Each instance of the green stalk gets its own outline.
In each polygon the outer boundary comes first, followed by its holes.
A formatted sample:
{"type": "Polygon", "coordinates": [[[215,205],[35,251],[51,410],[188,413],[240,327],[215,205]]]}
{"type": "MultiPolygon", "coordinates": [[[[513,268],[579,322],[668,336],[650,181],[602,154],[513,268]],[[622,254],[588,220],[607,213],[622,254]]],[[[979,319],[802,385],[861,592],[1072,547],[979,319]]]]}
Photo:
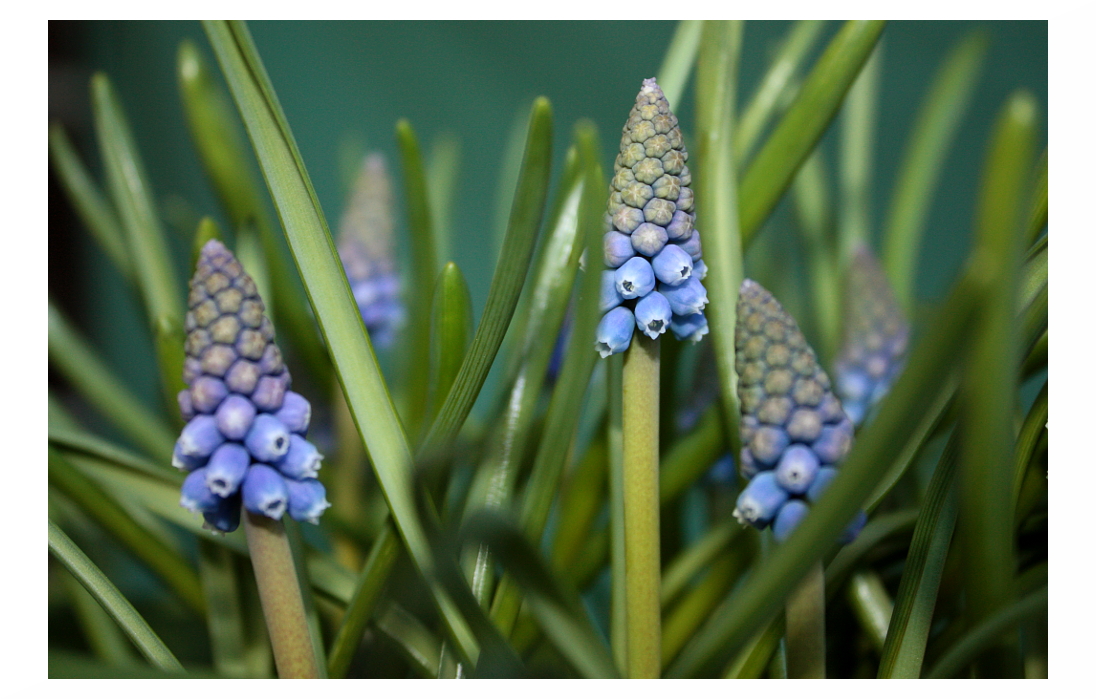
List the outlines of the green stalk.
{"type": "Polygon", "coordinates": [[[743,278],[742,243],[739,228],[739,212],[735,204],[737,192],[734,158],[731,148],[734,125],[734,97],[742,28],[741,22],[706,22],[697,71],[697,159],[696,189],[697,217],[704,232],[705,258],[709,271],[704,283],[710,300],[707,310],[719,376],[720,395],[723,403],[724,431],[732,454],[739,451],[738,407],[734,353],[735,312],[739,286],[743,278]]]}
{"type": "Polygon", "coordinates": [[[164,671],[183,672],[184,668],[148,624],[103,573],[65,533],[50,520],[49,525],[49,550],[87,589],[118,624],[142,654],[155,666],[164,671]]]}
{"type": "MultiPolygon", "coordinates": [[[[1016,317],[1017,289],[1026,223],[1022,207],[1031,165],[1037,108],[1029,92],[1015,92],[1002,108],[991,138],[979,197],[976,226],[978,244],[975,251],[975,269],[990,290],[973,326],[973,338],[967,350],[965,377],[961,392],[963,430],[959,497],[962,516],[959,526],[969,619],[972,626],[982,623],[1014,600],[1015,553],[1013,531],[1012,470],[1001,466],[1013,463],[1015,439],[1014,429],[1015,377],[1020,358],[1016,317]]],[[[1016,640],[1001,639],[978,667],[978,676],[1015,677],[1021,671],[1016,640]]]]}
{"type": "Polygon", "coordinates": [[[788,679],[824,679],[826,675],[825,650],[825,577],[821,561],[816,561],[787,600],[785,616],[786,628],[785,641],[788,679]]]}
{"type": "Polygon", "coordinates": [[[618,354],[609,356],[607,370],[608,412],[607,437],[609,448],[609,489],[611,590],[610,619],[610,638],[615,662],[622,674],[627,665],[627,637],[626,614],[623,463],[623,419],[622,388],[623,357],[618,354]]]}
{"type": "Polygon", "coordinates": [[[625,579],[627,646],[627,677],[632,678],[659,678],[661,670],[660,548],[658,479],[659,469],[659,342],[638,333],[625,355],[622,386],[623,464],[623,525],[625,549],[625,579]]]}
{"type": "Polygon", "coordinates": [[[283,679],[313,679],[319,676],[317,660],[313,652],[305,609],[289,543],[282,522],[254,514],[244,509],[244,523],[249,550],[279,676],[283,679]]]}

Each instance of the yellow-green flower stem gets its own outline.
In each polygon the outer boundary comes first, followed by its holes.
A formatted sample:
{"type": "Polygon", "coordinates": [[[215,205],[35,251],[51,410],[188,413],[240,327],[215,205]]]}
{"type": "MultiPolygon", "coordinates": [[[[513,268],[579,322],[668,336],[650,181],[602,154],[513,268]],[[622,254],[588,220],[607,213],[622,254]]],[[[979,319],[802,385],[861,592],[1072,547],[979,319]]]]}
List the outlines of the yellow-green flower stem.
{"type": "Polygon", "coordinates": [[[789,679],[825,679],[825,577],[821,561],[817,561],[808,571],[799,585],[789,596],[786,603],[786,631],[785,642],[787,661],[787,675],[789,679]]]}
{"type": "Polygon", "coordinates": [[[314,654],[301,592],[285,530],[281,522],[244,510],[244,522],[249,550],[278,672],[279,678],[319,678],[318,665],[314,654]]]}
{"type": "Polygon", "coordinates": [[[625,356],[622,387],[623,419],[623,482],[627,651],[627,676],[631,678],[658,678],[661,667],[660,542],[659,521],[659,342],[637,334],[625,356]]]}

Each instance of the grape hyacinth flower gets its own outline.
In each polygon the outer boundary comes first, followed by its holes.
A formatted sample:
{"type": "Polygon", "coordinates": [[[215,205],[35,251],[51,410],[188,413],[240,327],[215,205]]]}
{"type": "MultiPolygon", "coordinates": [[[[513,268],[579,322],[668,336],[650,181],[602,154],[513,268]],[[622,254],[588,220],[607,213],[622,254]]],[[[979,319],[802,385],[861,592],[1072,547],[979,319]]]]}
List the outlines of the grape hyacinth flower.
{"type": "Polygon", "coordinates": [[[688,157],[677,120],[655,78],[645,79],[625,126],[611,184],[603,245],[604,261],[609,270],[603,274],[601,312],[605,314],[598,329],[595,349],[604,357],[627,350],[636,329],[655,340],[668,329],[680,340],[699,341],[709,330],[702,312],[708,298],[700,280],[706,270],[701,259],[699,235],[695,229],[691,175],[686,164],[688,157]],[[615,281],[612,288],[607,286],[610,277],[615,281]]]}
{"type": "Polygon", "coordinates": [[[351,192],[350,200],[340,220],[337,247],[353,293],[373,345],[381,348],[390,346],[404,320],[405,311],[400,296],[400,282],[396,273],[393,246],[392,200],[390,179],[384,157],[377,152],[367,156],[351,192]]]}
{"type": "Polygon", "coordinates": [[[845,295],[845,312],[846,324],[844,345],[835,363],[836,390],[847,414],[855,425],[860,425],[871,408],[881,400],[902,370],[909,340],[909,327],[883,269],[869,249],[861,246],[855,252],[851,261],[845,295]]]}
{"type": "MultiPolygon", "coordinates": [[[[740,285],[735,333],[736,368],[742,417],[740,423],[741,450],[739,464],[741,476],[750,480],[738,498],[735,517],[760,529],[772,525],[775,538],[783,542],[804,517],[836,473],[837,467],[850,449],[853,436],[853,424],[832,391],[830,381],[796,323],[767,290],[748,278],[740,285]]],[[[867,517],[861,511],[845,531],[841,539],[845,543],[854,540],[867,517]]]]}
{"type": "Polygon", "coordinates": [[[184,379],[189,387],[179,393],[179,405],[187,422],[175,446],[173,465],[189,473],[182,486],[181,507],[204,514],[207,529],[230,533],[239,526],[241,504],[252,512],[278,520],[287,509],[292,518],[315,523],[328,505],[323,487],[315,478],[322,457],[305,438],[311,411],[307,399],[290,390],[291,379],[274,339],[274,330],[253,282],[232,254],[219,240],[211,240],[203,247],[190,288],[185,326],[187,332],[184,379]]]}

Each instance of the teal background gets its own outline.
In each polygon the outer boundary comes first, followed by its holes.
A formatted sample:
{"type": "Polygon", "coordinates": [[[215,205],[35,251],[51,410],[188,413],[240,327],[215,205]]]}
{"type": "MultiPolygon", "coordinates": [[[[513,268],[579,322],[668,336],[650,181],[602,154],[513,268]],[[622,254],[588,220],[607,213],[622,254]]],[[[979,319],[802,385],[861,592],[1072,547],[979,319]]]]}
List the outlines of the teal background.
{"type": "MultiPolygon", "coordinates": [[[[393,129],[398,118],[408,117],[428,153],[432,141],[446,132],[458,136],[462,147],[451,255],[467,275],[476,314],[482,310],[494,262],[495,201],[503,153],[515,119],[523,120],[533,97],[547,95],[554,108],[557,171],[576,119],[590,117],[599,127],[606,167],[610,167],[618,135],[643,78],[655,76],[675,26],[673,22],[255,22],[250,28],[294,133],[331,227],[337,225],[344,194],[339,153],[361,142],[386,154],[398,175],[393,129]]],[[[968,251],[977,180],[989,126],[1008,93],[1021,86],[1032,91],[1043,110],[1044,144],[1047,102],[1047,22],[893,22],[884,31],[871,215],[876,228],[881,224],[903,147],[919,104],[941,59],[959,39],[979,26],[988,32],[991,46],[971,108],[958,133],[930,213],[918,280],[919,298],[929,301],[942,297],[968,251]]],[[[175,53],[182,38],[192,38],[213,61],[199,23],[186,22],[93,22],[51,27],[50,114],[63,120],[95,170],[99,171],[87,100],[87,79],[95,69],[109,73],[125,106],[176,246],[179,284],[186,278],[187,240],[199,216],[212,214],[223,223],[187,134],[175,81],[175,53]]],[[[154,401],[152,353],[139,308],[75,222],[50,208],[50,289],[128,382],[149,401],[154,401]]],[[[788,22],[746,22],[738,105],[747,102],[788,22]]],[[[770,220],[768,236],[787,236],[793,220],[785,201],[770,220]]],[[[692,87],[674,107],[688,137],[692,127],[692,87]]],[[[831,170],[836,163],[835,127],[824,141],[831,170]]],[[[814,56],[841,25],[831,21],[814,56]]]]}

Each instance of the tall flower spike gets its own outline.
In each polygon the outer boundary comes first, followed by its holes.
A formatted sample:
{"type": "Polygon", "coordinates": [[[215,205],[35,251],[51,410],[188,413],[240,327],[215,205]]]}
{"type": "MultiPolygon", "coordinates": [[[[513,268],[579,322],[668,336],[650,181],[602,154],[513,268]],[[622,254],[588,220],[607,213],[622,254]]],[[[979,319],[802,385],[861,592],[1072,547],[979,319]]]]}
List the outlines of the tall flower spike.
{"type": "MultiPolygon", "coordinates": [[[[741,521],[762,529],[772,524],[776,540],[783,541],[807,514],[828,483],[851,446],[854,427],[831,390],[830,381],[795,322],[767,290],[748,278],[740,286],[735,333],[736,368],[742,417],[740,424],[740,473],[751,482],[741,492],[734,515],[741,521]]],[[[842,536],[845,543],[855,539],[866,518],[860,512],[842,536]]]]}
{"type": "Polygon", "coordinates": [[[605,265],[614,271],[615,289],[602,289],[602,319],[596,348],[603,357],[626,350],[636,328],[654,338],[669,328],[679,340],[699,341],[708,329],[701,310],[708,299],[695,269],[705,270],[700,255],[699,235],[693,226],[693,196],[686,152],[677,120],[655,78],[645,79],[623,130],[610,191],[603,248],[605,265]],[[634,315],[636,324],[626,327],[623,322],[624,314],[619,307],[634,315]],[[675,295],[675,289],[689,284],[689,290],[675,295]],[[681,303],[674,300],[677,296],[685,298],[681,303]]]}
{"type": "Polygon", "coordinates": [[[861,424],[869,411],[887,392],[903,368],[909,337],[909,327],[883,269],[869,249],[862,246],[856,250],[851,262],[845,292],[845,314],[846,324],[844,345],[835,364],[836,390],[850,419],[857,425],[861,424]]]}
{"type": "Polygon", "coordinates": [[[211,240],[203,247],[190,288],[185,326],[187,333],[184,379],[189,387],[179,394],[179,405],[188,422],[176,444],[173,464],[191,472],[184,483],[180,505],[205,516],[206,527],[223,533],[237,529],[241,505],[257,513],[279,518],[288,506],[292,518],[314,522],[327,506],[322,485],[312,479],[322,457],[301,435],[308,426],[310,408],[307,399],[289,390],[291,379],[274,339],[274,330],[253,282],[232,254],[219,240],[211,240]],[[291,506],[287,493],[299,492],[309,494],[291,506]],[[309,483],[303,488],[295,488],[298,481],[309,483]]]}
{"type": "Polygon", "coordinates": [[[393,245],[392,199],[390,179],[384,157],[377,152],[367,156],[351,192],[350,199],[340,221],[338,237],[338,251],[361,315],[374,345],[378,347],[385,347],[391,344],[404,319],[404,307],[399,297],[400,283],[396,272],[393,245]]]}

